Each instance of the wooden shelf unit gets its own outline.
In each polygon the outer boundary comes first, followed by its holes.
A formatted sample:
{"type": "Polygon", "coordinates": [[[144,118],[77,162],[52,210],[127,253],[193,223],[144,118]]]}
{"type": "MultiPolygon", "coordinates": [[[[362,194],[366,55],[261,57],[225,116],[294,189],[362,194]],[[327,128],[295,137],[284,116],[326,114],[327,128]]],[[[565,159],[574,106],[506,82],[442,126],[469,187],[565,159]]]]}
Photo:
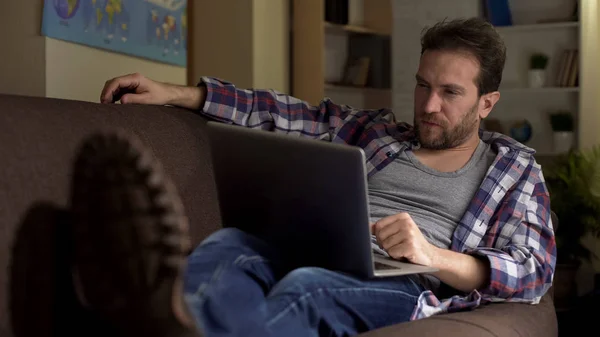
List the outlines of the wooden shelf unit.
{"type": "Polygon", "coordinates": [[[391,88],[381,88],[369,87],[365,86],[363,87],[359,86],[355,86],[339,83],[325,83],[325,89],[328,90],[335,90],[353,92],[365,92],[382,93],[391,91],[391,88]]]}
{"type": "MultiPolygon", "coordinates": [[[[317,104],[332,91],[339,92],[344,92],[349,95],[364,95],[364,105],[356,108],[391,107],[391,88],[365,88],[326,83],[325,76],[326,70],[325,52],[326,34],[345,35],[351,40],[353,35],[361,36],[370,35],[375,39],[390,38],[392,34],[392,19],[391,0],[372,0],[364,1],[363,16],[363,21],[361,25],[353,24],[342,25],[325,22],[325,0],[292,0],[292,57],[291,94],[312,104],[317,104]]],[[[346,62],[347,58],[340,58],[338,66],[346,62]]],[[[341,51],[342,55],[349,51],[341,51]]],[[[391,64],[388,70],[391,74],[391,64]]]]}
{"type": "Polygon", "coordinates": [[[525,87],[510,87],[500,88],[500,93],[558,93],[565,93],[570,92],[575,93],[579,92],[579,87],[552,87],[548,86],[546,87],[535,88],[525,87]]]}
{"type": "Polygon", "coordinates": [[[579,22],[575,21],[568,21],[564,22],[551,22],[547,23],[527,24],[522,24],[507,26],[497,26],[496,30],[500,32],[517,32],[539,30],[561,29],[564,28],[579,28],[579,22]]]}
{"type": "Polygon", "coordinates": [[[378,32],[364,26],[350,25],[344,25],[336,24],[328,22],[324,22],[324,26],[327,33],[353,33],[366,34],[381,35],[388,36],[389,34],[382,32],[378,32]]]}

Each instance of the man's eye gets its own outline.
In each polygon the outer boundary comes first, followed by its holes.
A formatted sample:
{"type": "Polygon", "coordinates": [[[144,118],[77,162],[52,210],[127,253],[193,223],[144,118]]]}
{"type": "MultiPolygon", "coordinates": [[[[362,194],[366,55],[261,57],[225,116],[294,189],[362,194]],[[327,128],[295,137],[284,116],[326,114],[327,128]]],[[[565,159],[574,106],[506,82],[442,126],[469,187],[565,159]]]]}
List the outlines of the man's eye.
{"type": "Polygon", "coordinates": [[[417,83],[417,84],[419,87],[428,88],[428,86],[426,84],[422,83],[417,83]]]}
{"type": "Polygon", "coordinates": [[[447,89],[446,94],[451,95],[451,96],[458,95],[458,92],[450,90],[448,90],[447,89]]]}

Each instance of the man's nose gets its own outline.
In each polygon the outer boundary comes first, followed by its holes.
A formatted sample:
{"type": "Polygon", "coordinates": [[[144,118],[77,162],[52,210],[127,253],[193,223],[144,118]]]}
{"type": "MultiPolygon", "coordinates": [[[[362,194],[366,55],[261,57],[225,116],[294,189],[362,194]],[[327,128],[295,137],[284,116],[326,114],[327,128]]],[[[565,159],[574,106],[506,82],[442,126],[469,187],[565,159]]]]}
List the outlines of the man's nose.
{"type": "Polygon", "coordinates": [[[431,114],[432,113],[436,113],[440,112],[441,108],[441,98],[433,91],[431,91],[425,103],[424,109],[423,109],[425,113],[431,114]]]}

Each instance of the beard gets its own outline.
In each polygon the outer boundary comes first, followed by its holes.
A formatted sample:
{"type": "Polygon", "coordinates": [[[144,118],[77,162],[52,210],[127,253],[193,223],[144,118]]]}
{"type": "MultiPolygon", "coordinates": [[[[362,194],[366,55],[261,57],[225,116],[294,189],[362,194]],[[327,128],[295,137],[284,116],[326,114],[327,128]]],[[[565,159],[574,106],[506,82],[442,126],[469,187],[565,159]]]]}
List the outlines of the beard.
{"type": "Polygon", "coordinates": [[[477,102],[465,115],[458,125],[453,128],[449,128],[447,121],[440,121],[436,120],[433,114],[424,115],[418,122],[415,113],[414,124],[414,128],[415,134],[422,148],[434,150],[443,150],[456,147],[464,143],[478,127],[477,123],[479,119],[475,118],[477,112],[477,102]],[[434,126],[420,125],[424,122],[429,122],[437,124],[439,126],[434,126]],[[441,130],[435,130],[439,128],[441,130]]]}

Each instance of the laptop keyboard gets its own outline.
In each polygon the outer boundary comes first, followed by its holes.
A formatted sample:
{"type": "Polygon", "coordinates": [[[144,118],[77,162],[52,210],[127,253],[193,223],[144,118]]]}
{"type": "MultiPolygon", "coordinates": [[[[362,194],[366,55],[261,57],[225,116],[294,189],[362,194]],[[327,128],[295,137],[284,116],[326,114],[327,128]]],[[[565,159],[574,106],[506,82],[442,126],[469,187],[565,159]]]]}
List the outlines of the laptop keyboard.
{"type": "Polygon", "coordinates": [[[385,264],[380,263],[378,262],[374,262],[374,269],[377,270],[389,270],[393,269],[395,270],[400,269],[400,268],[396,266],[392,266],[385,264]]]}

